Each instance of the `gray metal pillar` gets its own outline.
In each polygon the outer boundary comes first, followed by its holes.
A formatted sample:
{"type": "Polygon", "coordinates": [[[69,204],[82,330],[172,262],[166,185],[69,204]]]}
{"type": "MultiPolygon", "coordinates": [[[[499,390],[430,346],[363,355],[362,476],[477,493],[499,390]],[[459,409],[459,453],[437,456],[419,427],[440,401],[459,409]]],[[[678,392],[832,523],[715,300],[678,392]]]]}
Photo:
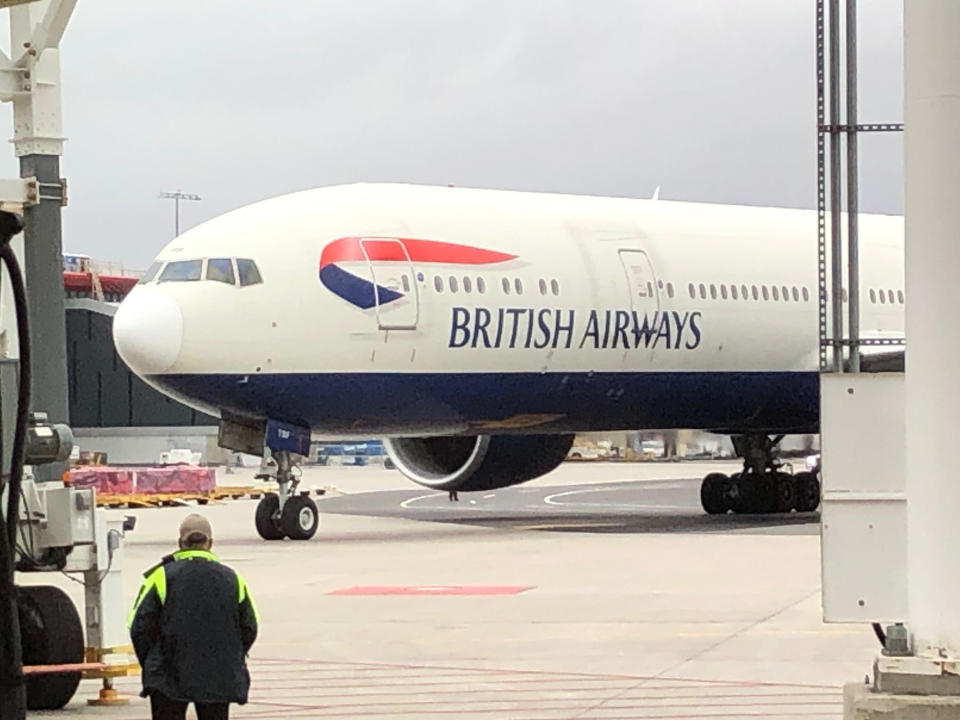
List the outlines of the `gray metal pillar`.
{"type": "MultiPolygon", "coordinates": [[[[32,375],[32,410],[47,412],[51,422],[69,423],[65,319],[65,305],[62,268],[61,197],[60,156],[32,154],[20,158],[21,177],[37,177],[40,198],[36,205],[26,207],[24,213],[24,255],[23,260],[29,304],[29,319],[33,362],[32,375]]],[[[38,480],[58,480],[66,468],[61,464],[37,468],[38,480]]]]}

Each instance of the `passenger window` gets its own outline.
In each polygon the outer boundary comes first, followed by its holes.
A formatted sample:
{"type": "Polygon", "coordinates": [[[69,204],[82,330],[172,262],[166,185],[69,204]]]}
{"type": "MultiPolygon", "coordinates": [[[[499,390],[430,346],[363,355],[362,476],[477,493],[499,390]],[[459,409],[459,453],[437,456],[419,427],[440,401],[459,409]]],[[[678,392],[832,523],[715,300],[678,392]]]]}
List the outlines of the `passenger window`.
{"type": "Polygon", "coordinates": [[[437,275],[434,279],[434,284],[436,292],[443,292],[443,281],[441,277],[437,275]]]}
{"type": "Polygon", "coordinates": [[[902,290],[898,290],[897,293],[898,300],[900,304],[904,304],[904,295],[902,290]]]}
{"type": "Polygon", "coordinates": [[[554,278],[551,282],[551,289],[554,296],[558,296],[560,291],[559,282],[554,278]]]}
{"type": "Polygon", "coordinates": [[[160,262],[154,262],[148,269],[145,273],[140,280],[140,284],[146,284],[152,282],[156,276],[163,264],[160,262]]]}
{"type": "Polygon", "coordinates": [[[517,294],[519,295],[523,293],[523,286],[522,282],[520,278],[516,278],[514,282],[515,289],[517,294]]]}
{"type": "Polygon", "coordinates": [[[458,292],[458,282],[456,277],[450,276],[448,280],[449,280],[449,285],[451,293],[455,293],[458,292]]]}
{"type": "Polygon", "coordinates": [[[547,295],[547,284],[545,279],[541,278],[539,281],[539,288],[541,295],[547,295]]]}
{"type": "Polygon", "coordinates": [[[158,283],[169,282],[197,281],[201,279],[202,269],[202,260],[191,260],[189,261],[180,261],[168,263],[161,274],[158,283]]]}
{"type": "Polygon", "coordinates": [[[700,294],[701,299],[706,299],[706,291],[705,286],[702,282],[699,286],[700,294]]]}
{"type": "Polygon", "coordinates": [[[725,285],[721,285],[720,287],[721,295],[722,299],[726,300],[728,296],[727,291],[727,286],[725,285]]]}
{"type": "Polygon", "coordinates": [[[472,291],[472,283],[469,277],[465,276],[462,281],[462,284],[464,292],[469,293],[472,291]]]}
{"type": "Polygon", "coordinates": [[[250,259],[236,259],[237,270],[241,286],[248,286],[262,283],[263,281],[259,271],[254,261],[250,259]]]}
{"type": "Polygon", "coordinates": [[[869,293],[871,302],[872,303],[876,304],[877,300],[875,291],[874,289],[870,289],[869,293]]]}
{"type": "Polygon", "coordinates": [[[769,292],[768,287],[764,285],[761,289],[762,289],[762,296],[764,301],[768,301],[769,299],[769,292]]]}
{"type": "Polygon", "coordinates": [[[809,292],[807,288],[808,287],[803,287],[802,290],[802,295],[804,302],[808,302],[809,300],[809,292]]]}
{"type": "Polygon", "coordinates": [[[771,294],[774,301],[778,301],[779,299],[779,291],[777,286],[772,286],[771,290],[771,294]]]}
{"type": "Polygon", "coordinates": [[[789,302],[790,298],[790,292],[788,287],[787,286],[783,286],[782,291],[782,296],[785,302],[789,302]]]}
{"type": "Polygon", "coordinates": [[[710,294],[712,299],[717,299],[717,289],[715,285],[711,283],[710,288],[710,294]]]}
{"type": "Polygon", "coordinates": [[[742,297],[745,301],[749,299],[748,293],[748,289],[746,285],[741,285],[741,293],[742,297]]]}
{"type": "Polygon", "coordinates": [[[759,299],[758,288],[755,284],[752,287],[752,296],[755,301],[759,299]]]}
{"type": "Polygon", "coordinates": [[[879,293],[879,300],[881,304],[885,304],[886,302],[886,297],[885,293],[882,289],[879,293]]]}
{"type": "Polygon", "coordinates": [[[402,277],[402,285],[405,292],[410,292],[410,281],[408,276],[405,273],[402,277]]]}
{"type": "Polygon", "coordinates": [[[485,294],[485,281],[482,277],[478,277],[476,281],[477,290],[481,294],[485,294]]]}
{"type": "Polygon", "coordinates": [[[667,293],[669,298],[673,298],[674,296],[674,288],[671,282],[668,282],[666,286],[667,288],[667,293]]]}
{"type": "Polygon", "coordinates": [[[502,286],[504,294],[509,295],[511,290],[510,286],[510,282],[508,278],[504,277],[502,280],[502,286]]]}
{"type": "Polygon", "coordinates": [[[894,299],[894,293],[892,290],[888,290],[888,299],[890,304],[894,304],[895,300],[894,299]]]}
{"type": "Polygon", "coordinates": [[[653,284],[649,281],[647,281],[647,297],[654,297],[653,284]]]}
{"type": "Polygon", "coordinates": [[[738,297],[738,289],[736,285],[732,285],[730,289],[732,299],[737,301],[738,297]]]}
{"type": "Polygon", "coordinates": [[[207,260],[206,279],[224,283],[231,285],[235,285],[235,279],[232,260],[228,258],[212,258],[207,260]]]}
{"type": "Polygon", "coordinates": [[[688,291],[691,299],[695,299],[696,296],[695,287],[693,283],[689,283],[688,287],[688,291]]]}

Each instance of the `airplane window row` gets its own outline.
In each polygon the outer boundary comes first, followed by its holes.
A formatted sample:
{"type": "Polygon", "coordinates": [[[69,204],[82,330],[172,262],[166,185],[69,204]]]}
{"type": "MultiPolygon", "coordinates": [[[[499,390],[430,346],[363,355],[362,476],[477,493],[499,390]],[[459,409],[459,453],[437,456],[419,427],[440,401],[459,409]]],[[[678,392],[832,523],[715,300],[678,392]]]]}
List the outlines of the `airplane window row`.
{"type": "Polygon", "coordinates": [[[905,302],[905,297],[902,290],[894,291],[890,289],[870,289],[869,292],[871,303],[876,304],[899,304],[903,305],[905,302]]]}
{"type": "MultiPolygon", "coordinates": [[[[483,295],[486,291],[486,283],[483,277],[478,277],[474,280],[467,276],[460,278],[451,275],[445,280],[439,275],[434,275],[434,287],[437,292],[442,292],[446,289],[453,293],[463,292],[468,293],[476,292],[483,295]]],[[[504,295],[513,292],[518,295],[522,295],[524,291],[523,281],[519,278],[512,279],[503,277],[501,282],[504,295]]],[[[538,284],[540,294],[545,296],[551,294],[555,296],[559,295],[560,289],[559,282],[555,279],[548,280],[541,278],[538,284]]],[[[409,291],[409,279],[404,275],[403,284],[405,291],[409,291]]]]}
{"type": "Polygon", "coordinates": [[[690,298],[711,299],[752,300],[795,302],[808,302],[810,298],[810,291],[805,287],[789,286],[743,285],[709,284],[711,285],[688,283],[688,291],[690,298]]]}
{"type": "MultiPolygon", "coordinates": [[[[665,289],[669,298],[674,298],[674,285],[670,282],[664,283],[664,281],[658,279],[657,284],[661,294],[665,289]]],[[[643,292],[639,292],[639,296],[654,297],[654,287],[652,281],[647,280],[646,283],[646,296],[643,292]]],[[[642,290],[642,285],[640,289],[642,290]]]]}
{"type": "MultiPolygon", "coordinates": [[[[480,277],[476,278],[475,281],[468,276],[463,276],[462,281],[456,277],[452,275],[448,277],[446,285],[451,293],[458,293],[461,289],[465,293],[471,293],[475,291],[480,294],[486,293],[486,284],[484,279],[480,277]]],[[[434,287],[437,292],[443,292],[445,287],[444,279],[437,274],[434,278],[434,287]]],[[[403,282],[404,290],[409,291],[407,276],[403,276],[403,282]]]]}
{"type": "Polygon", "coordinates": [[[140,284],[152,283],[155,279],[158,284],[166,282],[187,282],[205,280],[219,282],[234,286],[238,284],[242,287],[263,283],[258,267],[252,259],[240,258],[209,258],[178,261],[166,263],[154,262],[141,279],[140,284]]]}

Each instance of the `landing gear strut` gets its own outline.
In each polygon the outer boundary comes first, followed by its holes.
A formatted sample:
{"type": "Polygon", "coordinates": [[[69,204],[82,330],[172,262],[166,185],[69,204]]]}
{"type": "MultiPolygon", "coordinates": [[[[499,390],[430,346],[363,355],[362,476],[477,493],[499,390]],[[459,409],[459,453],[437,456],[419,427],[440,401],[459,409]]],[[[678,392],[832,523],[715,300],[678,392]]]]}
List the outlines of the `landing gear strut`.
{"type": "Polygon", "coordinates": [[[287,536],[293,540],[309,540],[314,536],[319,525],[319,514],[316,504],[306,493],[296,494],[300,480],[299,473],[294,470],[292,454],[288,451],[276,451],[271,456],[268,452],[257,478],[270,478],[278,483],[278,494],[268,493],[259,502],[255,517],[256,528],[261,537],[266,540],[280,540],[287,536]]]}
{"type": "Polygon", "coordinates": [[[820,484],[815,472],[805,472],[793,474],[784,471],[784,467],[777,458],[778,447],[784,435],[773,437],[759,434],[749,434],[731,437],[738,456],[744,459],[743,471],[729,476],[718,473],[711,473],[704,478],[701,485],[701,502],[704,510],[709,514],[724,514],[730,511],[746,514],[768,513],[811,512],[820,505],[820,484]]]}

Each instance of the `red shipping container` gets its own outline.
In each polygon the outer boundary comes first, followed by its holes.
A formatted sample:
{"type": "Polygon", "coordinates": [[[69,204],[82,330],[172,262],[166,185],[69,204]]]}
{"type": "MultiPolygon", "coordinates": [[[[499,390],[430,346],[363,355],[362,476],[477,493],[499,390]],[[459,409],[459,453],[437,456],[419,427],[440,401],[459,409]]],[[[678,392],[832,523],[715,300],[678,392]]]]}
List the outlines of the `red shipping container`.
{"type": "Polygon", "coordinates": [[[214,491],[216,487],[216,476],[214,468],[179,465],[159,468],[139,469],[136,473],[136,492],[143,493],[165,494],[172,493],[197,493],[214,491]]]}
{"type": "Polygon", "coordinates": [[[128,494],[133,492],[135,484],[133,470],[103,466],[72,468],[70,475],[72,486],[79,488],[95,488],[98,493],[111,494],[128,494]]]}

